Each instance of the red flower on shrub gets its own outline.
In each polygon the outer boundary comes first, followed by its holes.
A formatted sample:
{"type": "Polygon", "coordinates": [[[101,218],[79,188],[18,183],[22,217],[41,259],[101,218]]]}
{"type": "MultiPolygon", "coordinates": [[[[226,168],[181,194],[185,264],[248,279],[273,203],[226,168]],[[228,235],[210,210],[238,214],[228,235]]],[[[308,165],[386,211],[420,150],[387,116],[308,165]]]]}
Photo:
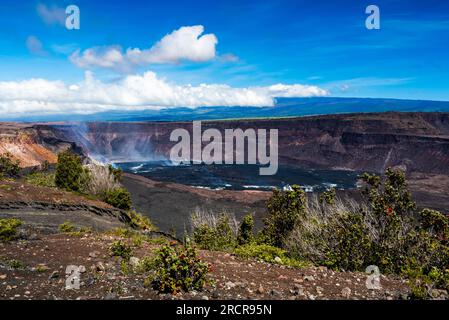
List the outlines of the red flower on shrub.
{"type": "Polygon", "coordinates": [[[394,212],[392,208],[390,207],[388,207],[386,211],[386,215],[389,216],[394,214],[394,212]]]}

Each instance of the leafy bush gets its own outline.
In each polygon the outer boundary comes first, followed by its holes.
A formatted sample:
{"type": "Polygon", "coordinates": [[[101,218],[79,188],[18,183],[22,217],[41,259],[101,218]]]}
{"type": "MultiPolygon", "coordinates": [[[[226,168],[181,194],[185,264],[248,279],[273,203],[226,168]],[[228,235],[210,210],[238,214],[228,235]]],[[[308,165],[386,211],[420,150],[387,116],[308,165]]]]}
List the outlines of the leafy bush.
{"type": "Polygon", "coordinates": [[[394,170],[388,167],[385,174],[385,179],[383,182],[381,177],[364,173],[361,178],[365,183],[365,187],[362,193],[367,199],[370,204],[372,209],[377,216],[403,216],[411,213],[416,209],[416,205],[407,186],[404,172],[400,170],[394,170]]]}
{"type": "Polygon", "coordinates": [[[110,248],[110,251],[112,256],[117,256],[122,258],[126,261],[128,261],[131,257],[133,253],[132,248],[128,245],[120,240],[113,242],[110,248]]]}
{"type": "Polygon", "coordinates": [[[0,219],[0,241],[7,242],[13,240],[17,238],[18,231],[18,227],[21,226],[22,222],[20,220],[13,218],[9,219],[0,219]]]}
{"type": "Polygon", "coordinates": [[[86,185],[89,180],[89,175],[87,170],[83,168],[81,158],[77,155],[73,153],[69,150],[68,150],[58,154],[58,160],[56,168],[55,179],[55,183],[57,187],[70,191],[81,192],[85,189],[86,185]]]}
{"type": "Polygon", "coordinates": [[[20,161],[18,160],[13,161],[13,157],[11,153],[8,152],[1,155],[0,156],[0,178],[5,176],[10,177],[14,177],[18,175],[20,171],[20,161]]]}
{"type": "Polygon", "coordinates": [[[56,187],[55,180],[55,175],[54,173],[42,172],[35,172],[26,176],[26,182],[33,185],[37,186],[50,187],[56,187]]]}
{"type": "Polygon", "coordinates": [[[132,207],[132,202],[130,193],[124,188],[117,188],[105,192],[102,197],[105,202],[111,205],[116,208],[124,210],[130,210],[132,207]]]}
{"type": "Polygon", "coordinates": [[[362,271],[369,265],[377,265],[383,273],[391,273],[404,275],[410,278],[414,295],[418,297],[424,294],[424,287],[449,288],[447,268],[449,261],[448,230],[449,218],[438,211],[427,209],[418,211],[407,187],[404,173],[397,170],[387,169],[384,179],[373,175],[366,174],[362,177],[366,184],[363,192],[364,200],[358,203],[352,200],[343,200],[336,198],[331,202],[313,197],[305,204],[307,215],[300,215],[286,243],[286,247],[294,257],[310,261],[318,265],[325,265],[335,269],[354,270],[362,271]]]}
{"type": "Polygon", "coordinates": [[[247,244],[252,242],[254,237],[253,233],[254,221],[253,217],[250,213],[243,218],[243,220],[240,225],[238,233],[237,240],[238,244],[241,245],[247,244]]]}
{"type": "Polygon", "coordinates": [[[364,217],[360,214],[349,212],[344,212],[338,216],[331,229],[326,230],[325,239],[328,249],[326,259],[320,263],[332,268],[342,270],[362,270],[366,268],[370,253],[372,243],[368,236],[369,231],[364,223],[364,217]]]}
{"type": "Polygon", "coordinates": [[[212,223],[208,223],[203,220],[202,224],[194,219],[199,219],[194,216],[192,219],[195,226],[193,233],[193,239],[196,244],[201,248],[207,250],[231,250],[236,247],[237,242],[236,235],[233,229],[230,224],[231,222],[231,217],[226,214],[222,214],[212,223]]]}
{"type": "Polygon", "coordinates": [[[267,203],[268,217],[264,220],[265,226],[260,235],[260,241],[273,246],[282,247],[285,241],[293,229],[298,218],[302,217],[306,214],[305,209],[306,198],[305,193],[298,185],[293,185],[292,190],[286,191],[274,190],[273,194],[267,203]]]}
{"type": "Polygon", "coordinates": [[[406,248],[404,257],[401,257],[399,263],[402,263],[401,268],[395,271],[399,272],[418,282],[430,284],[443,289],[449,290],[449,247],[433,235],[424,230],[417,229],[408,234],[405,242],[406,248]]]}
{"type": "Polygon", "coordinates": [[[369,205],[369,210],[370,216],[369,227],[375,231],[375,238],[373,234],[372,251],[372,262],[385,272],[400,273],[402,265],[406,263],[404,259],[408,256],[410,248],[410,243],[414,242],[410,235],[418,226],[415,220],[415,215],[416,205],[407,186],[404,172],[400,170],[395,170],[388,168],[385,173],[385,179],[378,176],[366,174],[362,175],[362,179],[365,183],[365,187],[362,193],[369,205]]]}
{"type": "Polygon", "coordinates": [[[299,268],[306,266],[304,262],[288,257],[287,251],[283,250],[279,248],[264,244],[257,244],[253,243],[237,247],[234,252],[237,256],[246,259],[253,258],[261,260],[265,262],[284,265],[299,268]]]}
{"type": "Polygon", "coordinates": [[[184,247],[175,245],[167,245],[162,247],[157,251],[154,263],[155,275],[149,278],[146,282],[151,284],[154,289],[162,293],[170,293],[175,294],[182,291],[187,292],[191,290],[202,290],[206,283],[206,277],[210,269],[209,264],[202,262],[198,256],[195,248],[188,244],[184,247]]]}
{"type": "Polygon", "coordinates": [[[421,227],[432,235],[439,239],[447,244],[447,242],[449,239],[449,218],[445,215],[435,210],[428,209],[424,209],[419,213],[420,219],[421,227]]]}

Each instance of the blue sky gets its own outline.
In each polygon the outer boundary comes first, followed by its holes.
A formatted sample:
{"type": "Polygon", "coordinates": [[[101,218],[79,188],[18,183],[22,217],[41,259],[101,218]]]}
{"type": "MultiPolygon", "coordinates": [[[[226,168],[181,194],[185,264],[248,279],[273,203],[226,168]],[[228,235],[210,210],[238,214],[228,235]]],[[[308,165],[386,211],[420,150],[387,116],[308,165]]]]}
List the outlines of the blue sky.
{"type": "MultiPolygon", "coordinates": [[[[104,85],[116,83],[132,75],[142,75],[148,71],[165,83],[181,89],[190,86],[197,87],[203,84],[213,85],[215,91],[220,84],[233,89],[257,88],[256,93],[262,95],[258,101],[264,103],[264,96],[271,85],[280,84],[285,86],[304,85],[312,88],[299,88],[304,92],[325,93],[332,96],[381,97],[415,99],[449,100],[449,2],[429,0],[423,1],[325,1],[319,0],[227,1],[89,1],[81,0],[59,1],[22,1],[2,0],[0,4],[0,80],[5,88],[12,87],[19,92],[37,87],[35,83],[23,89],[20,82],[38,78],[50,82],[62,81],[66,87],[86,80],[86,71],[92,72],[94,79],[104,85]],[[94,63],[87,65],[81,60],[77,64],[69,57],[77,50],[80,59],[84,59],[83,52],[93,47],[100,61],[105,58],[101,55],[111,48],[119,48],[125,58],[127,48],[149,49],[166,36],[181,28],[203,25],[201,36],[211,34],[216,40],[212,58],[207,51],[199,57],[190,55],[173,60],[143,57],[136,63],[129,63],[125,66],[104,67],[94,63]],[[78,5],[81,13],[81,30],[67,30],[57,16],[69,4],[78,5]],[[365,26],[365,7],[371,4],[379,6],[381,13],[381,30],[367,30],[365,26]]],[[[138,98],[134,106],[166,106],[179,103],[164,97],[159,100],[153,97],[138,98]]],[[[274,90],[286,96],[294,95],[298,88],[283,87],[274,90]]],[[[3,100],[33,100],[46,98],[26,95],[18,98],[14,96],[3,100]]],[[[51,93],[49,99],[59,103],[59,94],[51,93]]],[[[203,103],[188,95],[193,107],[203,103]]],[[[97,97],[91,101],[84,96],[84,103],[91,105],[97,102],[97,97]]],[[[242,93],[225,92],[226,97],[242,93]]],[[[224,105],[237,104],[231,98],[224,105]]],[[[101,101],[104,106],[116,103],[101,101]]],[[[121,104],[125,98],[121,97],[116,104],[121,104]]],[[[0,84],[0,112],[2,90],[0,84]]],[[[134,103],[125,101],[124,105],[128,106],[134,103]]],[[[47,91],[44,83],[41,92],[47,91]]],[[[112,92],[107,88],[105,94],[112,92]]]]}

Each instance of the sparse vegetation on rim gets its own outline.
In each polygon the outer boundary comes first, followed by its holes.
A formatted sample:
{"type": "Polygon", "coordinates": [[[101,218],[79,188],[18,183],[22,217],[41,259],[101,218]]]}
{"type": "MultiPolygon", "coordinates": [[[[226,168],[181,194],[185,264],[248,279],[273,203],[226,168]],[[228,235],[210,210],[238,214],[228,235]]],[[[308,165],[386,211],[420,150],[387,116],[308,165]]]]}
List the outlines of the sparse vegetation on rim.
{"type": "Polygon", "coordinates": [[[55,178],[55,173],[47,172],[34,172],[32,173],[31,173],[25,177],[25,181],[30,184],[37,186],[48,187],[56,187],[55,178]]]}
{"type": "MultiPolygon", "coordinates": [[[[287,191],[275,191],[267,204],[269,216],[265,219],[264,228],[257,234],[253,234],[254,220],[251,214],[245,215],[240,224],[232,214],[215,214],[199,211],[192,215],[192,239],[200,249],[224,251],[243,259],[252,259],[294,268],[302,268],[311,263],[317,266],[324,266],[337,271],[364,271],[368,265],[377,265],[383,274],[392,274],[409,278],[412,298],[428,298],[434,289],[449,290],[449,218],[436,210],[418,208],[408,189],[404,172],[388,168],[383,176],[364,174],[361,178],[364,183],[361,200],[341,199],[334,189],[307,198],[304,192],[298,185],[287,191]]],[[[120,262],[123,276],[135,272],[149,273],[146,284],[161,292],[173,293],[192,290],[200,290],[206,283],[207,272],[201,260],[193,252],[187,253],[190,247],[172,247],[163,254],[159,250],[155,261],[151,255],[137,266],[131,266],[129,261],[134,251],[152,242],[143,233],[132,231],[116,231],[126,238],[113,243],[110,250],[112,255],[121,257],[120,262]],[[183,272],[187,263],[195,264],[196,271],[183,272]],[[182,270],[180,273],[171,273],[171,268],[182,270]],[[189,263],[184,257],[190,254],[189,263]]],[[[148,219],[133,211],[130,193],[120,185],[121,172],[111,167],[89,169],[81,164],[81,159],[73,154],[60,157],[59,170],[59,187],[86,196],[95,196],[128,213],[131,227],[140,230],[154,230],[155,228],[148,219]],[[75,186],[63,180],[73,176],[79,177],[79,184],[75,186]]],[[[10,241],[19,238],[20,221],[16,219],[0,219],[0,241],[10,241]]],[[[25,177],[25,181],[34,185],[52,187],[59,169],[53,176],[51,172],[35,172],[25,177]]],[[[72,235],[81,235],[89,230],[75,226],[68,220],[60,226],[60,232],[72,235]]],[[[12,258],[10,268],[21,268],[20,264],[12,258]]]]}
{"type": "Polygon", "coordinates": [[[247,258],[251,257],[272,263],[278,263],[298,267],[304,266],[307,260],[318,266],[326,266],[334,270],[363,271],[370,265],[377,265],[382,273],[406,276],[410,279],[413,297],[418,298],[429,295],[432,288],[449,289],[449,249],[448,245],[449,231],[449,218],[438,211],[427,209],[418,210],[408,189],[404,172],[387,168],[384,178],[375,175],[365,174],[361,177],[365,184],[362,190],[362,200],[340,199],[332,189],[320,195],[315,195],[307,199],[304,192],[299,186],[295,186],[289,191],[275,190],[267,205],[269,213],[264,227],[253,240],[250,236],[251,218],[245,216],[236,237],[231,227],[229,217],[221,215],[213,217],[203,214],[194,214],[192,220],[194,241],[203,249],[227,251],[231,250],[241,257],[247,258]]]}

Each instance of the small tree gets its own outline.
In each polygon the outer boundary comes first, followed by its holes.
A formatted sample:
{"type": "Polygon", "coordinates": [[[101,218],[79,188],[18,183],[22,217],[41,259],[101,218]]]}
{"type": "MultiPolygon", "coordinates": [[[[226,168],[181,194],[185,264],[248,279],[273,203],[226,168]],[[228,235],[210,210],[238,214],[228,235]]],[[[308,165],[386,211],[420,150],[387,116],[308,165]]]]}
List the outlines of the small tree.
{"type": "Polygon", "coordinates": [[[11,153],[7,152],[7,153],[0,155],[0,177],[3,176],[8,176],[10,177],[17,176],[20,171],[20,161],[18,160],[13,161],[13,157],[11,153]]]}
{"type": "Polygon", "coordinates": [[[406,182],[405,173],[400,170],[395,170],[389,167],[385,173],[384,179],[378,176],[366,173],[362,175],[362,179],[366,184],[365,188],[362,192],[370,206],[374,216],[374,227],[377,231],[377,240],[373,245],[375,264],[387,271],[394,272],[396,267],[396,262],[392,260],[405,255],[405,253],[400,251],[403,247],[391,244],[406,241],[407,233],[403,228],[404,222],[411,220],[416,209],[416,205],[408,188],[406,182]]]}
{"type": "Polygon", "coordinates": [[[58,160],[56,168],[55,183],[57,187],[71,191],[79,192],[83,190],[88,180],[88,171],[83,168],[81,158],[69,150],[63,152],[58,155],[58,160]]]}
{"type": "Polygon", "coordinates": [[[274,190],[273,194],[267,203],[268,217],[264,220],[265,226],[261,233],[260,238],[261,241],[268,244],[279,247],[283,246],[285,240],[293,229],[298,218],[306,214],[306,207],[305,209],[306,199],[305,192],[297,185],[293,185],[291,191],[286,191],[274,190]]]}
{"type": "Polygon", "coordinates": [[[239,245],[242,245],[247,244],[253,241],[253,234],[254,220],[252,215],[248,213],[243,219],[241,223],[239,228],[237,240],[239,245]]]}
{"type": "Polygon", "coordinates": [[[389,216],[404,215],[411,213],[416,209],[416,203],[413,201],[412,196],[407,186],[404,172],[400,170],[395,170],[391,168],[387,168],[385,175],[385,179],[383,182],[381,177],[364,173],[361,178],[366,184],[365,188],[362,193],[365,195],[372,208],[376,214],[389,216]]]}

